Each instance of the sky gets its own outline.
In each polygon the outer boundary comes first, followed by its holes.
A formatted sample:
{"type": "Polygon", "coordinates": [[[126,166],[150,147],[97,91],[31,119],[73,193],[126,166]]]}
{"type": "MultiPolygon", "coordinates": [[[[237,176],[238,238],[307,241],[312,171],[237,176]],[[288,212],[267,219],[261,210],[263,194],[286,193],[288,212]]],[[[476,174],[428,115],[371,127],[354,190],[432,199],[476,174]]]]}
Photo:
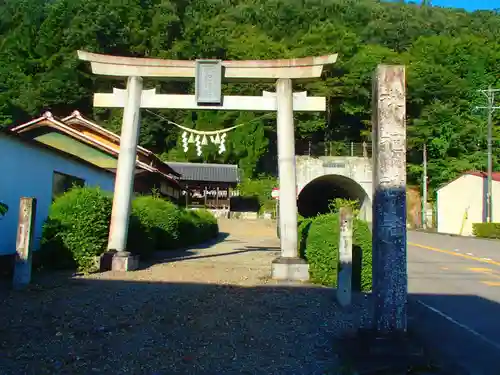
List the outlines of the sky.
{"type": "Polygon", "coordinates": [[[481,9],[493,9],[500,8],[500,0],[431,0],[431,4],[437,6],[453,7],[458,8],[462,8],[471,11],[481,9]]]}

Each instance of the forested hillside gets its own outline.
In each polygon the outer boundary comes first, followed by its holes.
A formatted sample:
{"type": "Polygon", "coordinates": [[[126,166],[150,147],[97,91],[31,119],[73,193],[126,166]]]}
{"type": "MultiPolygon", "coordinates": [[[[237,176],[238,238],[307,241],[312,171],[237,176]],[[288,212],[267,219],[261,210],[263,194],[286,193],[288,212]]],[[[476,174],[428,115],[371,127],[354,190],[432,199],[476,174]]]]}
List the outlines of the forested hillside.
{"type": "MultiPolygon", "coordinates": [[[[96,118],[112,130],[119,130],[121,111],[95,110],[91,106],[92,92],[109,91],[114,84],[123,87],[124,83],[93,76],[88,65],[77,60],[77,49],[117,55],[182,59],[209,58],[234,59],[273,59],[339,53],[338,62],[326,72],[324,79],[295,89],[305,89],[312,95],[326,95],[329,99],[328,114],[296,114],[297,138],[313,141],[369,141],[371,79],[375,66],[380,63],[406,63],[408,80],[409,178],[412,183],[419,183],[422,143],[428,144],[430,178],[433,187],[468,169],[484,169],[486,165],[486,113],[473,111],[474,105],[485,105],[485,98],[477,90],[492,85],[500,88],[500,14],[486,11],[473,13],[402,3],[383,3],[373,0],[3,0],[0,4],[0,123],[4,126],[29,119],[47,109],[61,117],[76,109],[96,118]]],[[[262,163],[275,155],[275,115],[262,118],[263,113],[156,111],[169,120],[200,129],[216,129],[244,122],[249,123],[230,133],[227,153],[219,157],[215,149],[203,156],[208,161],[240,163],[247,176],[272,171],[272,163],[262,163]]],[[[186,158],[178,144],[179,130],[143,110],[141,143],[168,160],[186,158]]],[[[193,92],[193,84],[149,81],[145,84],[167,93],[193,92]]],[[[224,86],[224,93],[259,95],[268,85],[243,84],[224,86]]],[[[499,170],[498,144],[495,140],[495,169],[499,170]]],[[[196,162],[195,155],[190,153],[187,157],[196,162]]],[[[500,118],[499,110],[494,122],[500,118]]]]}

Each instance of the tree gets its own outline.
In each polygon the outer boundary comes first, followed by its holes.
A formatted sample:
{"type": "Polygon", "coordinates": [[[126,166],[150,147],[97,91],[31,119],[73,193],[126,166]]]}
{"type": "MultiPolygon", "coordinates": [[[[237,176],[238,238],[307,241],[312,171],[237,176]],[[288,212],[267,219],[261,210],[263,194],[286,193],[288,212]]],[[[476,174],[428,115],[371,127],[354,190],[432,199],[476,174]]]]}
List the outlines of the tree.
{"type": "MultiPolygon", "coordinates": [[[[409,183],[419,183],[422,145],[426,143],[429,149],[429,175],[432,188],[468,169],[486,168],[484,120],[481,113],[471,113],[472,107],[482,104],[477,89],[492,85],[500,88],[500,13],[488,11],[470,13],[457,9],[433,7],[429,2],[413,4],[372,0],[133,0],[126,2],[107,0],[4,0],[0,6],[0,127],[26,121],[46,110],[62,117],[76,109],[119,134],[122,111],[114,109],[93,109],[92,94],[97,91],[109,91],[114,87],[124,88],[124,80],[110,80],[92,75],[87,64],[77,60],[76,49],[117,55],[183,59],[210,58],[233,59],[273,59],[339,53],[338,63],[326,69],[324,77],[313,82],[297,83],[295,90],[329,98],[327,114],[295,113],[296,140],[366,141],[371,131],[371,85],[373,71],[378,63],[404,63],[407,67],[408,104],[408,143],[409,183]]],[[[221,129],[246,121],[251,122],[228,134],[226,154],[221,155],[210,145],[201,159],[192,150],[185,154],[180,147],[181,130],[146,111],[142,111],[140,143],[167,160],[180,160],[238,163],[249,177],[276,170],[276,130],[274,113],[263,119],[258,113],[198,112],[179,110],[157,110],[161,116],[182,125],[203,130],[221,129]]],[[[274,90],[270,83],[227,83],[222,86],[225,95],[260,95],[263,90],[274,90]]],[[[161,92],[193,93],[193,83],[147,79],[144,84],[161,92]]],[[[498,135],[495,131],[494,155],[498,155],[498,135]]],[[[493,120],[498,123],[500,113],[493,120]]]]}

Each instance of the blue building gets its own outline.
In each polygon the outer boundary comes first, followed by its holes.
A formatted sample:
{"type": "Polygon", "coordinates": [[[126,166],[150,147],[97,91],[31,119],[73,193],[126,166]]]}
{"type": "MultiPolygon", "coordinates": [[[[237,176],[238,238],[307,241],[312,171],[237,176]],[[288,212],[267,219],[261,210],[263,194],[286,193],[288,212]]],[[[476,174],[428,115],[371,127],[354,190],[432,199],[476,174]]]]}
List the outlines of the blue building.
{"type": "Polygon", "coordinates": [[[63,193],[75,184],[83,186],[99,186],[103,189],[113,191],[115,175],[113,171],[100,168],[84,160],[33,140],[29,140],[9,131],[0,131],[0,201],[8,206],[7,214],[0,218],[0,256],[14,254],[16,250],[16,238],[19,210],[19,202],[21,197],[37,197],[37,207],[35,227],[35,250],[39,247],[43,223],[47,216],[53,198],[63,193]]]}
{"type": "MultiPolygon", "coordinates": [[[[27,123],[13,126],[8,130],[0,130],[0,203],[6,204],[9,208],[6,215],[0,217],[0,256],[15,254],[20,197],[37,197],[37,206],[34,250],[39,248],[43,224],[48,215],[49,208],[54,198],[68,190],[74,185],[83,186],[98,186],[107,191],[113,191],[119,153],[120,137],[80,115],[79,111],[74,111],[71,115],[63,119],[57,119],[49,112],[27,123]]],[[[139,194],[150,194],[154,188],[165,198],[177,202],[181,195],[181,188],[178,179],[181,175],[174,171],[168,164],[164,163],[150,151],[142,147],[138,147],[134,185],[134,193],[139,194]]]]}

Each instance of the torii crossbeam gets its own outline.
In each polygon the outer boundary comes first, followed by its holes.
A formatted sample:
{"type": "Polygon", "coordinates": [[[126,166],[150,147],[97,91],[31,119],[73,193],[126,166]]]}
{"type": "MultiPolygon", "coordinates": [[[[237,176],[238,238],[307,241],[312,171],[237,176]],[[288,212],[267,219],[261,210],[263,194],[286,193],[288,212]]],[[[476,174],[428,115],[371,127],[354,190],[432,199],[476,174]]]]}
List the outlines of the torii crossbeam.
{"type": "MultiPolygon", "coordinates": [[[[245,111],[277,111],[277,103],[276,94],[264,91],[262,96],[229,96],[223,97],[222,105],[202,105],[197,104],[196,95],[168,94],[157,94],[155,89],[143,90],[141,96],[141,108],[203,110],[245,111]]],[[[301,112],[309,111],[316,112],[325,111],[326,107],[326,98],[322,97],[309,97],[306,92],[297,92],[293,94],[293,110],[301,112]]],[[[96,93],[94,96],[94,107],[120,108],[124,108],[127,96],[127,90],[114,88],[112,93],[96,93]]]]}

